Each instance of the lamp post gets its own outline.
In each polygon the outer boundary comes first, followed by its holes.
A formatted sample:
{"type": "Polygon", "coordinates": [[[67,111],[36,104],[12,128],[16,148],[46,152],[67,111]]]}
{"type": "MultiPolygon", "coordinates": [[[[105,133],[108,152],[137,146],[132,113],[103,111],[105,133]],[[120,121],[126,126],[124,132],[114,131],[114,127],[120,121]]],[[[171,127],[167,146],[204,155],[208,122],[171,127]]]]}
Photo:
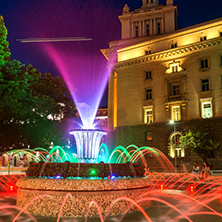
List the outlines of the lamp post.
{"type": "Polygon", "coordinates": [[[170,120],[170,125],[171,123],[174,127],[174,147],[175,161],[175,173],[177,173],[177,159],[176,144],[176,129],[175,124],[176,124],[174,120],[170,120]]]}

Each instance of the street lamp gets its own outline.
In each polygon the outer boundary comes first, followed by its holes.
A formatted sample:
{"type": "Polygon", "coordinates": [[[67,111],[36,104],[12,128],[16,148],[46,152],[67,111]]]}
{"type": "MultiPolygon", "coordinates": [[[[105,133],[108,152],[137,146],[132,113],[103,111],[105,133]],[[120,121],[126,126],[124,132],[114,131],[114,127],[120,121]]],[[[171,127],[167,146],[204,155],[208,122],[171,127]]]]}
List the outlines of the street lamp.
{"type": "Polygon", "coordinates": [[[174,144],[175,148],[174,146],[175,161],[175,173],[177,173],[177,160],[176,145],[176,127],[175,126],[176,124],[174,120],[170,120],[170,125],[171,123],[174,127],[174,144]]]}

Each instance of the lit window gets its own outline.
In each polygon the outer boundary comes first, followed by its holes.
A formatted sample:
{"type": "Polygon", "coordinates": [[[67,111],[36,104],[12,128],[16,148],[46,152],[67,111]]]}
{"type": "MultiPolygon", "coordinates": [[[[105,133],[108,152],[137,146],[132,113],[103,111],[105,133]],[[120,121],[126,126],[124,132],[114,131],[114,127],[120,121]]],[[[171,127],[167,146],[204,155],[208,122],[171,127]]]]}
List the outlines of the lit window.
{"type": "Polygon", "coordinates": [[[207,98],[205,99],[200,99],[201,103],[201,112],[202,118],[209,118],[213,117],[212,104],[212,98],[207,98]]]}
{"type": "Polygon", "coordinates": [[[145,107],[144,108],[144,122],[145,124],[149,124],[153,123],[153,106],[147,106],[145,107]]]}
{"type": "Polygon", "coordinates": [[[176,106],[171,106],[171,119],[175,121],[180,121],[181,119],[180,110],[180,106],[178,105],[176,106]]]}
{"type": "Polygon", "coordinates": [[[145,89],[145,100],[151,100],[152,98],[152,89],[145,89]]]}
{"type": "Polygon", "coordinates": [[[146,140],[148,141],[152,140],[152,132],[146,132],[146,140]]]}
{"type": "Polygon", "coordinates": [[[207,39],[207,37],[206,36],[202,36],[201,38],[200,36],[200,41],[206,41],[207,39]]]}
{"type": "Polygon", "coordinates": [[[201,59],[200,62],[200,69],[204,69],[209,68],[209,63],[208,59],[201,59]]]}
{"type": "Polygon", "coordinates": [[[177,48],[177,43],[173,43],[172,45],[171,43],[171,49],[176,48],[177,48]]]}
{"type": "Polygon", "coordinates": [[[207,91],[209,91],[209,79],[202,79],[201,82],[201,90],[202,92],[207,91]]]}
{"type": "Polygon", "coordinates": [[[152,79],[152,72],[150,71],[145,71],[145,80],[152,79]]]}

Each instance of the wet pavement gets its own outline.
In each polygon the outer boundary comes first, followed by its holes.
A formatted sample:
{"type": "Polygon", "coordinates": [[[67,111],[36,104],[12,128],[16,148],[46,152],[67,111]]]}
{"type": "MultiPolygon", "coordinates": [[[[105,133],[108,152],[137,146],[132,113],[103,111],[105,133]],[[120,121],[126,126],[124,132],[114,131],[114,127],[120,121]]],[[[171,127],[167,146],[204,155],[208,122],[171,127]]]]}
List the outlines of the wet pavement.
{"type": "MultiPolygon", "coordinates": [[[[190,221],[197,222],[207,222],[205,221],[222,222],[222,217],[215,215],[207,215],[211,212],[214,214],[216,213],[214,212],[222,213],[222,195],[220,192],[208,193],[204,194],[200,197],[194,200],[192,195],[183,191],[167,190],[154,190],[151,196],[152,199],[150,207],[146,211],[152,222],[168,222],[175,221],[182,222],[189,221],[179,214],[176,210],[180,211],[190,218],[190,221]],[[208,209],[202,204],[206,204],[216,212],[208,209]],[[178,209],[173,209],[174,206],[178,209]],[[201,202],[197,202],[197,200],[201,202]]],[[[15,218],[19,211],[11,208],[16,207],[16,193],[4,192],[0,192],[0,221],[5,222],[11,222],[15,218]]],[[[123,217],[121,221],[126,222],[143,222],[148,220],[143,216],[141,212],[137,212],[139,213],[128,214],[123,217]]],[[[35,217],[37,222],[56,222],[58,218],[46,217],[35,217]]],[[[74,221],[79,222],[85,221],[85,218],[60,218],[59,221],[68,222],[74,221]]],[[[23,214],[15,221],[27,222],[35,221],[25,214],[23,214]]],[[[104,221],[111,222],[116,222],[121,220],[121,216],[116,217],[109,217],[104,221]]],[[[92,222],[97,222],[101,221],[100,218],[88,218],[87,221],[92,222]]]]}

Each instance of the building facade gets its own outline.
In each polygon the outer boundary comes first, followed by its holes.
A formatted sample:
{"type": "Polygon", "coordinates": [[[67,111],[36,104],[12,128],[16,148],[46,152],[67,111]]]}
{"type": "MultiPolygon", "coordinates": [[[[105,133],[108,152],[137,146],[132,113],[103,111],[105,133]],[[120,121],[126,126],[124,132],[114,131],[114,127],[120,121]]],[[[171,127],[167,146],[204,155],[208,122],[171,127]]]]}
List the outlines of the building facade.
{"type": "MultiPolygon", "coordinates": [[[[126,146],[133,143],[138,146],[142,146],[146,145],[158,148],[173,160],[174,157],[180,158],[178,163],[186,158],[192,161],[199,157],[180,148],[177,144],[177,138],[182,135],[184,127],[189,127],[199,124],[210,129],[215,136],[219,139],[222,145],[222,18],[217,19],[182,29],[177,30],[177,7],[173,5],[173,0],[167,0],[165,5],[159,5],[158,0],[143,0],[141,8],[131,12],[127,5],[124,6],[122,15],[119,16],[122,27],[122,39],[117,41],[110,42],[108,49],[101,50],[110,63],[114,61],[112,74],[109,81],[108,106],[108,126],[112,137],[109,141],[115,141],[114,145],[121,145],[126,146]],[[169,124],[170,119],[176,121],[175,130],[173,126],[169,124]]],[[[219,151],[214,158],[210,160],[211,164],[214,168],[218,168],[222,167],[222,152],[219,151]]]]}

